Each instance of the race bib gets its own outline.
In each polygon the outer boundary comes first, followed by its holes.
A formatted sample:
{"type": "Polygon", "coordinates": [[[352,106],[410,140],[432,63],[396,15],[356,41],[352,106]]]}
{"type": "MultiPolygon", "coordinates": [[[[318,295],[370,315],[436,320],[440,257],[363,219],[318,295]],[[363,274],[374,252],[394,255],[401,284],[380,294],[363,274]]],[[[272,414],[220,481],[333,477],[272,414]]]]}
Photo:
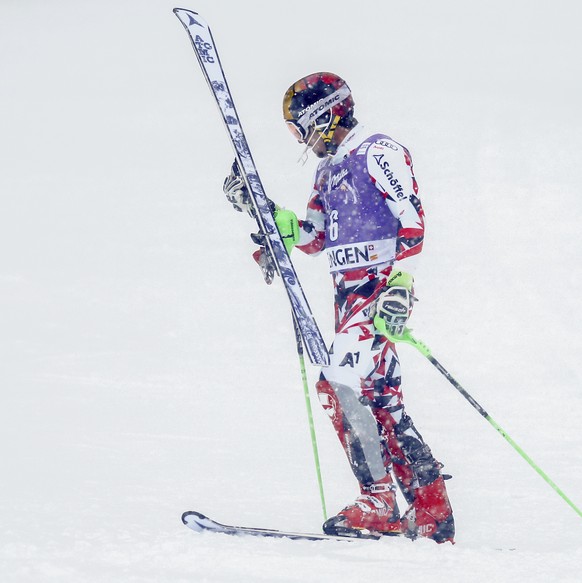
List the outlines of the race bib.
{"type": "Polygon", "coordinates": [[[396,238],[382,240],[348,244],[331,247],[326,249],[328,257],[330,272],[343,271],[369,266],[381,263],[388,263],[393,262],[396,248],[396,238]]]}

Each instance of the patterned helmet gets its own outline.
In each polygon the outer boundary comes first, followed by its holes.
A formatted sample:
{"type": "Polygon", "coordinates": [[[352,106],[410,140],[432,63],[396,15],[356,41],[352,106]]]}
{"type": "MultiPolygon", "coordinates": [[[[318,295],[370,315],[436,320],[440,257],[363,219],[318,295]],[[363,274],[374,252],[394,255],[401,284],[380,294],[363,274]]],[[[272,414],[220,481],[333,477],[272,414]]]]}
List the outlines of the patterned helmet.
{"type": "Polygon", "coordinates": [[[329,152],[332,148],[330,145],[333,134],[338,125],[349,129],[355,126],[357,122],[353,117],[354,102],[349,87],[343,79],[333,73],[325,72],[319,72],[307,76],[297,81],[286,91],[283,102],[283,112],[284,118],[294,136],[301,142],[306,142],[314,131],[318,131],[326,144],[329,152]]]}

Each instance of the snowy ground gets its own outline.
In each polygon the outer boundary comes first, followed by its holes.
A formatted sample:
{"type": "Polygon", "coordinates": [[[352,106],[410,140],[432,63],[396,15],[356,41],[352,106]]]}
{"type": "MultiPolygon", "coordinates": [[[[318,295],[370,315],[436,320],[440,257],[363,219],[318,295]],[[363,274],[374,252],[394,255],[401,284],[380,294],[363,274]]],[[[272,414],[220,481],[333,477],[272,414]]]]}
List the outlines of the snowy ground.
{"type": "MultiPolygon", "coordinates": [[[[0,7],[0,457],[0,578],[1,582],[364,581],[581,581],[582,521],[422,357],[406,346],[401,349],[408,409],[454,480],[448,483],[459,530],[455,547],[403,540],[319,544],[195,535],[180,524],[181,512],[195,508],[219,520],[275,528],[317,530],[322,520],[286,296],[279,283],[266,287],[250,257],[250,220],[232,211],[221,196],[221,182],[231,163],[231,151],[184,31],[169,0],[29,1],[2,0],[0,7]]],[[[306,73],[329,68],[349,79],[362,123],[389,132],[412,150],[428,221],[424,260],[418,276],[414,329],[452,373],[576,503],[582,507],[582,460],[580,348],[582,143],[580,7],[577,3],[515,2],[357,2],[312,3],[309,7],[273,2],[199,2],[183,6],[200,11],[211,24],[266,189],[277,202],[302,212],[315,160],[303,168],[294,163],[301,153],[280,120],[280,100],[288,84],[306,73]]],[[[329,422],[313,402],[328,506],[333,513],[356,495],[355,485],[329,422]]],[[[296,266],[325,336],[331,338],[331,285],[324,260],[296,256],[296,266]]],[[[312,386],[318,370],[308,369],[312,386]]]]}

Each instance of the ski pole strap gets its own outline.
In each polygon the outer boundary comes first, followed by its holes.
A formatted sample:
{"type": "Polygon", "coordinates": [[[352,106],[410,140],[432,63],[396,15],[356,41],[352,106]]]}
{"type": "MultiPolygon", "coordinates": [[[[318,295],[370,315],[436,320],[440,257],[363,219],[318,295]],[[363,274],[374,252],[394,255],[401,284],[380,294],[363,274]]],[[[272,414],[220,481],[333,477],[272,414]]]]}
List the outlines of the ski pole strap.
{"type": "Polygon", "coordinates": [[[410,329],[406,329],[401,336],[387,336],[391,342],[404,342],[413,346],[430,361],[433,365],[497,431],[513,448],[540,476],[553,490],[582,518],[582,511],[572,501],[508,434],[487,412],[456,380],[431,354],[430,349],[423,343],[415,339],[412,335],[410,329]]]}

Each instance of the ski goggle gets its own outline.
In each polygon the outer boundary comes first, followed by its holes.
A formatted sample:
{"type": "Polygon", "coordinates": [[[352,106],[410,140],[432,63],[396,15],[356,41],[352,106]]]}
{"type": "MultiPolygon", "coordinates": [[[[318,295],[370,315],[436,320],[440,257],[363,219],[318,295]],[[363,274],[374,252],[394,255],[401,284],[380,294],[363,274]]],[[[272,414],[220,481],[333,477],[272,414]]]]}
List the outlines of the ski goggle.
{"type": "Polygon", "coordinates": [[[286,124],[289,130],[295,139],[300,143],[305,143],[307,139],[307,131],[294,120],[286,120],[286,124]]]}
{"type": "Polygon", "coordinates": [[[337,116],[330,116],[329,120],[319,124],[312,124],[307,132],[294,121],[290,120],[286,121],[287,126],[292,134],[300,144],[306,144],[314,133],[316,132],[320,135],[320,139],[327,143],[331,141],[333,135],[341,118],[337,116]]]}
{"type": "Polygon", "coordinates": [[[315,124],[315,128],[325,127],[328,123],[319,124],[319,126],[314,122],[327,111],[332,110],[334,106],[340,103],[345,99],[350,96],[351,92],[347,85],[343,85],[333,93],[322,98],[307,108],[297,120],[291,119],[285,120],[291,132],[300,143],[306,142],[309,137],[311,127],[315,124]]]}

